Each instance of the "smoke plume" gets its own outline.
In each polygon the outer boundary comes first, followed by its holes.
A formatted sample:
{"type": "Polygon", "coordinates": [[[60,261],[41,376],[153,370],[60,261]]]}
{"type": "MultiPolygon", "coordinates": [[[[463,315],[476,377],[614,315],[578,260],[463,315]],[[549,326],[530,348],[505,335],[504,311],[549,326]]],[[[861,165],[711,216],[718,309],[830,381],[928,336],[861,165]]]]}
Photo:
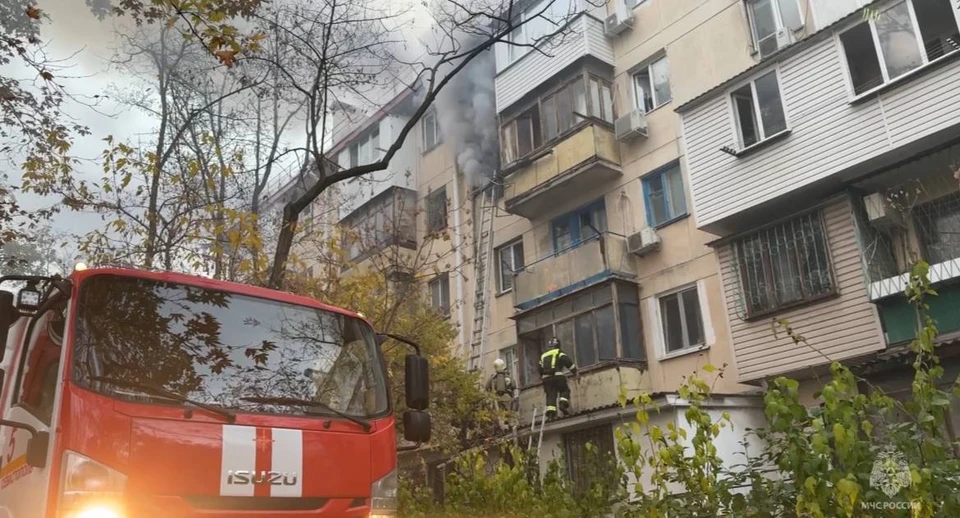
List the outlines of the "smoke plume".
{"type": "MultiPolygon", "coordinates": [[[[455,144],[458,166],[472,186],[479,186],[492,176],[498,165],[498,137],[494,91],[495,64],[493,50],[488,50],[479,55],[448,84],[436,99],[438,119],[444,140],[455,144]]],[[[471,42],[467,42],[463,47],[472,48],[471,42]]]]}

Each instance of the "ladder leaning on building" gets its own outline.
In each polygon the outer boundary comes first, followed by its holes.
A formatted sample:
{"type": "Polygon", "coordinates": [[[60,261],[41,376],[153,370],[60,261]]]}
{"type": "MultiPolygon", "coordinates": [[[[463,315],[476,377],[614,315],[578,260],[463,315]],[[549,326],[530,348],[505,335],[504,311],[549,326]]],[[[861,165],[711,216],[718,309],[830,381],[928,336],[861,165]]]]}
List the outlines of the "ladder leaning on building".
{"type": "Polygon", "coordinates": [[[471,370],[482,370],[489,326],[490,309],[487,301],[490,291],[490,280],[487,267],[493,253],[494,235],[494,223],[497,207],[497,184],[491,181],[483,187],[478,197],[475,216],[474,265],[475,292],[473,301],[474,307],[474,317],[472,331],[470,354],[467,367],[471,370]]]}

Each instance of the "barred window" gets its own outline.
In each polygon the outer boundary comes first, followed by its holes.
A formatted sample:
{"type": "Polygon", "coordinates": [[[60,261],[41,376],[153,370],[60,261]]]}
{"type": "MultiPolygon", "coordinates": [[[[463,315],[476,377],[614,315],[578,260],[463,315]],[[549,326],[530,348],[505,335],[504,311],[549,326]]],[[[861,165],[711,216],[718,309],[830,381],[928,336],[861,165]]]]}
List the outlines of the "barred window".
{"type": "Polygon", "coordinates": [[[832,294],[835,288],[831,272],[827,240],[821,213],[815,212],[757,232],[736,242],[734,246],[739,265],[744,299],[748,317],[774,311],[832,294]]]}

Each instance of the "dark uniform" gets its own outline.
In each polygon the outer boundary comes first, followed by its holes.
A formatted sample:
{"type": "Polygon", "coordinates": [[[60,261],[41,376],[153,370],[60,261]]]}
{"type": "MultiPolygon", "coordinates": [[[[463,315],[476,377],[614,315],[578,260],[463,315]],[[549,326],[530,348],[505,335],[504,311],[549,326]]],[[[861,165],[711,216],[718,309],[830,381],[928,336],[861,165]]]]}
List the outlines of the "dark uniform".
{"type": "Polygon", "coordinates": [[[566,376],[561,372],[564,368],[569,369],[575,376],[578,370],[570,357],[562,352],[557,338],[552,338],[547,351],[541,355],[539,367],[546,397],[546,416],[551,419],[556,416],[558,404],[565,415],[569,413],[570,399],[570,391],[566,376]]]}

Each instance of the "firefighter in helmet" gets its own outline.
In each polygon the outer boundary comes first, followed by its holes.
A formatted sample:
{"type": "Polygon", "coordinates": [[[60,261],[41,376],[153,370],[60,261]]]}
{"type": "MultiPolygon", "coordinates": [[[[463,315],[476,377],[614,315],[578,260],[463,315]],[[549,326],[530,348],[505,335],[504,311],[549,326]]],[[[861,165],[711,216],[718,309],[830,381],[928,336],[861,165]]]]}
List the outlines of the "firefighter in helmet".
{"type": "MultiPolygon", "coordinates": [[[[486,390],[494,393],[494,403],[497,410],[515,412],[516,410],[516,386],[515,382],[506,369],[506,362],[501,358],[497,358],[494,362],[495,373],[489,378],[486,384],[486,390]]],[[[500,422],[501,428],[507,428],[507,423],[500,422]]]]}
{"type": "Polygon", "coordinates": [[[565,415],[569,414],[570,400],[570,389],[566,377],[562,371],[566,367],[574,376],[578,375],[577,368],[571,358],[562,351],[559,339],[553,336],[548,343],[547,351],[542,354],[540,358],[539,368],[546,397],[546,415],[548,419],[556,418],[558,406],[565,415]]]}

